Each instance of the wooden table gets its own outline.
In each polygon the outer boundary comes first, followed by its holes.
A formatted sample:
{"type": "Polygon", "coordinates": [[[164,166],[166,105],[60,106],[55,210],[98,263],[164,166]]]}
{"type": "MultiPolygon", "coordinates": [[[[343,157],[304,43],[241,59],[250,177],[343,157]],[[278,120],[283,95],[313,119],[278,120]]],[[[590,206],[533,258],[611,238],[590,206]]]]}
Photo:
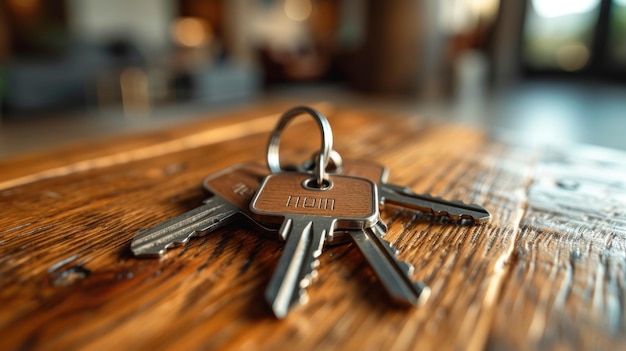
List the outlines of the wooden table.
{"type": "MultiPolygon", "coordinates": [[[[433,291],[423,307],[406,308],[392,303],[353,243],[324,249],[317,281],[309,289],[310,303],[292,311],[285,320],[274,319],[262,295],[280,255],[284,243],[262,235],[243,219],[169,252],[161,259],[137,259],[130,253],[129,244],[140,228],[146,228],[198,206],[205,197],[199,183],[205,175],[241,161],[265,161],[265,144],[277,118],[288,106],[272,105],[157,133],[119,137],[6,161],[0,164],[0,349],[27,349],[184,349],[324,349],[419,350],[483,349],[625,349],[626,340],[626,155],[620,152],[579,146],[535,147],[525,145],[523,139],[500,138],[466,127],[349,108],[318,105],[329,117],[335,136],[335,148],[346,158],[363,158],[388,165],[391,182],[407,185],[418,192],[483,204],[493,213],[490,224],[473,226],[436,221],[424,215],[388,205],[381,212],[390,229],[386,238],[401,250],[399,257],[415,266],[414,280],[423,280],[433,291]]],[[[283,157],[294,161],[306,159],[319,145],[315,124],[303,117],[287,129],[281,144],[283,157]]]]}

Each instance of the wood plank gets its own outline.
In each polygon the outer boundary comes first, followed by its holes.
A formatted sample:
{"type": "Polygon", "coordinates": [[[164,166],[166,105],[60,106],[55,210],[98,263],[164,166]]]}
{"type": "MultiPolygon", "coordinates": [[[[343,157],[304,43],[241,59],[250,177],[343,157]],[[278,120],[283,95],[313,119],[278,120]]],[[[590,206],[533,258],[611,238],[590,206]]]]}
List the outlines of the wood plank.
{"type": "MultiPolygon", "coordinates": [[[[624,256],[623,164],[568,150],[557,150],[549,154],[493,138],[476,129],[352,109],[337,109],[331,116],[336,148],[346,158],[366,158],[389,166],[390,181],[438,196],[483,204],[492,212],[493,220],[485,226],[457,225],[388,205],[381,214],[390,227],[386,238],[401,250],[400,258],[416,266],[414,278],[424,280],[433,291],[425,306],[407,309],[390,303],[371,269],[352,244],[324,248],[318,278],[309,290],[310,303],[292,311],[286,320],[274,320],[262,294],[281,253],[282,242],[262,234],[243,219],[167,253],[163,259],[135,259],[130,252],[129,243],[140,228],[146,228],[198,206],[204,197],[199,183],[205,175],[240,161],[264,161],[268,132],[232,133],[230,137],[85,169],[75,169],[60,176],[37,178],[0,191],[0,299],[8,308],[0,309],[0,327],[3,349],[102,349],[106,348],[213,349],[446,349],[595,347],[620,349],[624,344],[624,256]],[[579,221],[587,207],[557,211],[570,197],[544,189],[557,171],[578,175],[573,179],[584,186],[576,199],[601,198],[597,210],[612,204],[611,216],[594,213],[579,221]],[[602,181],[584,192],[594,178],[602,181]],[[589,169],[612,174],[602,177],[589,169]]],[[[304,159],[319,146],[314,122],[304,121],[288,128],[281,143],[285,163],[304,159]]],[[[144,147],[150,143],[124,149],[120,143],[118,153],[144,147]]]]}
{"type": "Polygon", "coordinates": [[[570,149],[547,149],[539,156],[532,183],[528,188],[527,205],[515,243],[515,247],[510,262],[509,276],[504,286],[489,345],[500,349],[523,343],[532,349],[623,349],[626,344],[625,290],[626,242],[626,164],[623,153],[588,147],[570,147],[570,149]],[[515,316],[515,328],[510,328],[511,316],[515,316]]]}
{"type": "MultiPolygon", "coordinates": [[[[68,174],[151,157],[199,146],[243,137],[252,134],[270,131],[282,112],[292,106],[285,104],[279,104],[276,106],[242,110],[214,119],[209,119],[172,129],[165,129],[155,132],[104,138],[90,142],[88,147],[84,147],[84,143],[62,147],[57,150],[38,152],[0,161],[0,190],[23,184],[40,179],[61,176],[68,174]]],[[[325,103],[318,103],[311,106],[328,115],[332,114],[332,105],[325,103]]]]}

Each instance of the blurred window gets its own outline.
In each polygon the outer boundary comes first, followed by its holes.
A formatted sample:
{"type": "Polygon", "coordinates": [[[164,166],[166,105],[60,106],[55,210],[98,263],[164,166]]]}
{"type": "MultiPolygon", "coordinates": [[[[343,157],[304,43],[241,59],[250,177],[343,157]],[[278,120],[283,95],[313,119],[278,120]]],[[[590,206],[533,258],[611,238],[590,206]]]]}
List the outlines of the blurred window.
{"type": "Polygon", "coordinates": [[[593,77],[610,80],[619,80],[626,79],[626,0],[570,0],[566,2],[550,0],[529,0],[527,6],[523,32],[522,57],[524,69],[528,74],[593,77]]]}
{"type": "Polygon", "coordinates": [[[612,65],[618,66],[623,69],[626,69],[626,0],[612,0],[612,7],[609,30],[609,59],[612,65]]]}
{"type": "Polygon", "coordinates": [[[528,2],[527,16],[524,31],[524,41],[523,46],[525,63],[531,68],[543,70],[577,71],[583,69],[590,62],[590,55],[593,45],[593,39],[594,29],[598,20],[600,0],[572,0],[565,2],[550,0],[533,0],[528,2]]]}

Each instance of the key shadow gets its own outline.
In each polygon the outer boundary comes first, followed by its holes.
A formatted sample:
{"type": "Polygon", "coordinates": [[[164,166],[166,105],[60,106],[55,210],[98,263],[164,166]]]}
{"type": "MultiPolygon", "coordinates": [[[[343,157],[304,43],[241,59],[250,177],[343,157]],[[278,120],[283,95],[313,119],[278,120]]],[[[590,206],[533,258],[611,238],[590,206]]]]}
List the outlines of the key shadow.
{"type": "Polygon", "coordinates": [[[364,305],[368,308],[374,309],[376,313],[382,314],[390,311],[394,312],[403,312],[410,313],[411,307],[405,304],[396,302],[390,298],[382,283],[369,265],[365,258],[354,243],[350,242],[349,244],[337,247],[329,248],[327,254],[333,255],[333,264],[340,266],[341,269],[335,270],[340,274],[341,284],[347,287],[353,285],[353,287],[344,290],[348,293],[340,298],[350,298],[356,301],[361,300],[368,302],[364,305]]]}

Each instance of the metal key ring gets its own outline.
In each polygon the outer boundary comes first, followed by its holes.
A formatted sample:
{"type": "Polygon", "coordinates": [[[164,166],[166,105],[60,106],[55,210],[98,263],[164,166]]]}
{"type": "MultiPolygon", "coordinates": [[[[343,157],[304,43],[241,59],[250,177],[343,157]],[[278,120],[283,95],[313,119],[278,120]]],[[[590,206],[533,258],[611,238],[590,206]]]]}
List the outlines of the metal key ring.
{"type": "MultiPolygon", "coordinates": [[[[329,161],[326,167],[326,172],[332,174],[339,174],[343,172],[343,158],[338,152],[333,149],[329,154],[329,161]]],[[[298,169],[302,171],[309,172],[313,171],[317,163],[316,159],[319,159],[319,153],[315,152],[310,159],[305,161],[300,165],[298,169]]]]}
{"type": "Polygon", "coordinates": [[[299,106],[286,111],[281,117],[271,134],[267,149],[267,161],[269,169],[273,173],[278,173],[282,171],[280,164],[279,149],[280,139],[283,131],[289,122],[296,117],[302,114],[307,114],[313,117],[317,123],[321,133],[322,143],[319,154],[319,158],[314,171],[317,176],[317,186],[322,189],[330,184],[327,178],[326,167],[330,158],[330,153],[333,146],[333,141],[332,130],[329,122],[325,116],[316,110],[305,106],[299,106]]]}

